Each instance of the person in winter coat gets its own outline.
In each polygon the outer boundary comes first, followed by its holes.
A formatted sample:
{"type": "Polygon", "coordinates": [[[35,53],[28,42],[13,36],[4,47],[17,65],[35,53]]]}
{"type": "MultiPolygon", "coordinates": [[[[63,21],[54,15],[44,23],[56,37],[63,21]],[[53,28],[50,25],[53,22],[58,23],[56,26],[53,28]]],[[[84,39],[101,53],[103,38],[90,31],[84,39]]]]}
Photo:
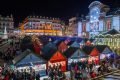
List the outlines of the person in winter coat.
{"type": "Polygon", "coordinates": [[[9,75],[7,74],[4,79],[5,80],[9,80],[9,75]]]}
{"type": "Polygon", "coordinates": [[[37,73],[36,80],[40,80],[40,75],[38,74],[37,73]]]}
{"type": "Polygon", "coordinates": [[[75,73],[75,79],[78,80],[79,80],[80,75],[79,77],[79,71],[78,71],[76,72],[75,73]]]}
{"type": "Polygon", "coordinates": [[[97,76],[95,72],[92,71],[90,74],[91,78],[95,78],[97,76]]]}
{"type": "Polygon", "coordinates": [[[83,75],[81,71],[79,71],[78,74],[79,78],[78,76],[78,79],[81,80],[83,79],[83,75]]]}

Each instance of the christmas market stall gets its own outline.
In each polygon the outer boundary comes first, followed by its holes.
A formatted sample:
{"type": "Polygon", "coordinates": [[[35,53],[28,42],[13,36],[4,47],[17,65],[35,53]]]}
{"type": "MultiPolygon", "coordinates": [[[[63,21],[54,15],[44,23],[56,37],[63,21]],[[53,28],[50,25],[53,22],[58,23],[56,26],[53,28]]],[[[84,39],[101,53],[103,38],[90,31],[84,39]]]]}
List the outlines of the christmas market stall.
{"type": "Polygon", "coordinates": [[[33,72],[35,72],[35,73],[40,75],[41,76],[45,76],[46,74],[46,65],[47,61],[39,55],[36,54],[27,49],[26,51],[25,51],[15,58],[14,57],[13,63],[15,67],[14,71],[15,70],[17,70],[22,73],[24,71],[25,71],[30,74],[33,72]]]}
{"type": "Polygon", "coordinates": [[[58,50],[62,52],[66,51],[67,47],[68,48],[67,44],[71,41],[67,40],[59,40],[55,45],[57,46],[58,50]]]}
{"type": "Polygon", "coordinates": [[[68,70],[71,70],[72,67],[75,67],[75,65],[73,64],[78,63],[84,63],[87,59],[88,55],[83,52],[80,48],[72,47],[69,48],[63,53],[66,57],[68,60],[68,70]]]}
{"type": "Polygon", "coordinates": [[[76,41],[75,40],[71,46],[72,47],[80,48],[80,44],[76,41]]]}
{"type": "Polygon", "coordinates": [[[47,51],[44,47],[44,49],[42,49],[43,54],[41,55],[48,61],[47,65],[47,69],[51,68],[49,67],[55,68],[53,67],[58,67],[59,66],[61,70],[62,71],[66,71],[66,62],[67,60],[65,56],[63,56],[63,54],[56,49],[55,48],[47,49],[47,51]]]}
{"type": "Polygon", "coordinates": [[[56,45],[54,43],[50,42],[49,43],[43,46],[41,50],[45,52],[50,51],[52,49],[57,49],[56,45]]]}
{"type": "Polygon", "coordinates": [[[71,42],[68,42],[67,46],[69,47],[67,48],[71,47],[71,46],[74,42],[75,41],[70,41],[71,42]]]}
{"type": "Polygon", "coordinates": [[[93,62],[96,64],[100,63],[99,62],[99,52],[95,46],[84,46],[82,49],[85,53],[89,55],[88,62],[89,64],[93,62]]]}
{"type": "Polygon", "coordinates": [[[85,44],[85,42],[83,38],[82,41],[79,42],[80,46],[86,45],[85,44]]]}
{"type": "Polygon", "coordinates": [[[105,45],[98,45],[94,46],[96,47],[100,54],[100,60],[107,58],[109,58],[112,53],[113,53],[111,49],[110,50],[109,46],[105,45]]]}

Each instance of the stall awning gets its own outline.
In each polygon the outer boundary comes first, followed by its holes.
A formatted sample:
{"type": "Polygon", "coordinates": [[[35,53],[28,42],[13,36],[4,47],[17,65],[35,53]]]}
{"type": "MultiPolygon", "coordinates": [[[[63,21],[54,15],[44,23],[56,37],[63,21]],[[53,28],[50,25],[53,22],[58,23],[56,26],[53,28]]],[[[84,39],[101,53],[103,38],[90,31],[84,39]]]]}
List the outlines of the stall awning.
{"type": "Polygon", "coordinates": [[[48,62],[52,56],[57,52],[57,49],[52,48],[50,49],[46,49],[41,51],[43,52],[41,56],[44,57],[48,62]]]}
{"type": "Polygon", "coordinates": [[[112,52],[112,50],[107,46],[103,51],[102,53],[105,54],[111,54],[112,52]]]}
{"type": "Polygon", "coordinates": [[[42,64],[47,62],[46,61],[46,60],[39,55],[36,54],[28,50],[26,52],[22,53],[17,57],[13,60],[13,63],[16,65],[21,65],[21,64],[25,65],[31,63],[37,63],[38,62],[42,64]]]}
{"type": "Polygon", "coordinates": [[[71,46],[74,42],[75,41],[70,41],[67,45],[67,46],[71,46]]]}
{"type": "Polygon", "coordinates": [[[83,46],[82,50],[87,54],[90,55],[90,54],[95,47],[93,46],[83,46]]]}
{"type": "Polygon", "coordinates": [[[55,46],[56,45],[51,42],[50,42],[44,46],[41,50],[43,53],[49,53],[50,50],[55,49],[56,51],[57,47],[55,46]]]}
{"type": "Polygon", "coordinates": [[[63,54],[58,51],[50,58],[50,62],[57,62],[61,61],[66,60],[65,56],[61,55],[63,54]]]}
{"type": "Polygon", "coordinates": [[[75,41],[71,46],[72,47],[80,48],[80,44],[75,41]]]}
{"type": "Polygon", "coordinates": [[[99,56],[99,51],[95,48],[91,51],[90,56],[99,56]]]}
{"type": "Polygon", "coordinates": [[[82,58],[86,58],[90,55],[88,55],[80,49],[76,49],[78,50],[71,56],[71,59],[78,59],[82,58]]]}
{"type": "Polygon", "coordinates": [[[64,41],[62,40],[55,40],[57,41],[53,42],[57,47],[64,41]]]}
{"type": "Polygon", "coordinates": [[[69,58],[79,49],[75,47],[70,47],[62,54],[65,55],[66,58],[69,58]]]}
{"type": "Polygon", "coordinates": [[[107,46],[108,45],[97,45],[95,46],[100,53],[102,53],[107,46]]]}
{"type": "Polygon", "coordinates": [[[30,49],[29,51],[28,49],[22,53],[18,56],[13,59],[13,64],[16,64],[18,62],[30,53],[30,49]]]}
{"type": "Polygon", "coordinates": [[[88,55],[93,56],[98,56],[99,54],[99,52],[95,46],[84,46],[82,50],[88,55]]]}

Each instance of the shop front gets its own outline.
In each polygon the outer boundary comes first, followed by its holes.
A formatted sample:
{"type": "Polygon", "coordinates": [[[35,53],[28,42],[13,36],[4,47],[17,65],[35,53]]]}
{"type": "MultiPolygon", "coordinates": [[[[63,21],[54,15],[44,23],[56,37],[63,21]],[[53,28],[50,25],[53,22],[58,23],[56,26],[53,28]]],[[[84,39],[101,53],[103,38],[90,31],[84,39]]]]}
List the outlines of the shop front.
{"type": "Polygon", "coordinates": [[[50,58],[48,62],[48,66],[52,66],[50,67],[57,66],[61,66],[61,71],[64,71],[62,72],[66,71],[66,66],[67,62],[66,64],[67,60],[66,57],[62,55],[63,54],[58,51],[57,50],[51,58],[50,58]]]}
{"type": "Polygon", "coordinates": [[[99,57],[100,53],[99,52],[95,46],[84,46],[83,49],[84,52],[89,55],[88,60],[88,64],[91,64],[93,61],[95,64],[99,64],[99,57]]]}
{"type": "Polygon", "coordinates": [[[73,43],[71,46],[72,47],[80,48],[80,44],[76,41],[74,42],[73,43]]]}
{"type": "Polygon", "coordinates": [[[70,47],[70,48],[66,50],[63,54],[67,57],[68,61],[67,67],[68,65],[67,69],[70,70],[71,70],[72,66],[73,66],[72,63],[82,62],[86,61],[88,56],[87,57],[87,53],[86,55],[80,48],[73,47],[70,47]]]}
{"type": "Polygon", "coordinates": [[[110,58],[110,57],[112,54],[113,53],[111,49],[110,51],[110,48],[106,47],[100,55],[100,59],[110,58]]]}
{"type": "Polygon", "coordinates": [[[13,61],[15,68],[14,70],[17,70],[22,73],[23,72],[28,72],[26,73],[31,74],[33,72],[35,72],[35,74],[39,74],[41,76],[45,76],[46,74],[46,63],[47,63],[45,59],[38,55],[36,55],[36,54],[29,51],[25,51],[24,53],[20,53],[22,54],[20,55],[13,60],[13,61]]]}
{"type": "Polygon", "coordinates": [[[90,63],[94,62],[94,64],[98,65],[100,60],[99,59],[99,55],[100,55],[99,51],[95,48],[94,47],[90,54],[89,56],[90,56],[88,59],[88,63],[90,63]]]}
{"type": "Polygon", "coordinates": [[[54,67],[55,66],[61,66],[61,71],[66,71],[66,61],[62,60],[64,61],[59,61],[55,62],[57,61],[54,62],[50,61],[48,62],[48,66],[54,67]]]}
{"type": "Polygon", "coordinates": [[[100,54],[99,56],[101,61],[102,60],[108,58],[110,58],[110,55],[113,53],[109,46],[105,45],[97,45],[96,47],[100,54]]]}

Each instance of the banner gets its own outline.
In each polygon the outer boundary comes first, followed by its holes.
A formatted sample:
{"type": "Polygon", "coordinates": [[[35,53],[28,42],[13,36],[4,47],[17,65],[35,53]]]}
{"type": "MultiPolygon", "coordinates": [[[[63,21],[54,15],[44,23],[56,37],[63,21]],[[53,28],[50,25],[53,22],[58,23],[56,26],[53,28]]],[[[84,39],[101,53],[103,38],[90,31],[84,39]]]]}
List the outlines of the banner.
{"type": "Polygon", "coordinates": [[[48,62],[48,66],[54,67],[53,66],[61,65],[61,71],[66,71],[66,61],[59,61],[61,62],[56,62],[54,63],[48,62]]]}

